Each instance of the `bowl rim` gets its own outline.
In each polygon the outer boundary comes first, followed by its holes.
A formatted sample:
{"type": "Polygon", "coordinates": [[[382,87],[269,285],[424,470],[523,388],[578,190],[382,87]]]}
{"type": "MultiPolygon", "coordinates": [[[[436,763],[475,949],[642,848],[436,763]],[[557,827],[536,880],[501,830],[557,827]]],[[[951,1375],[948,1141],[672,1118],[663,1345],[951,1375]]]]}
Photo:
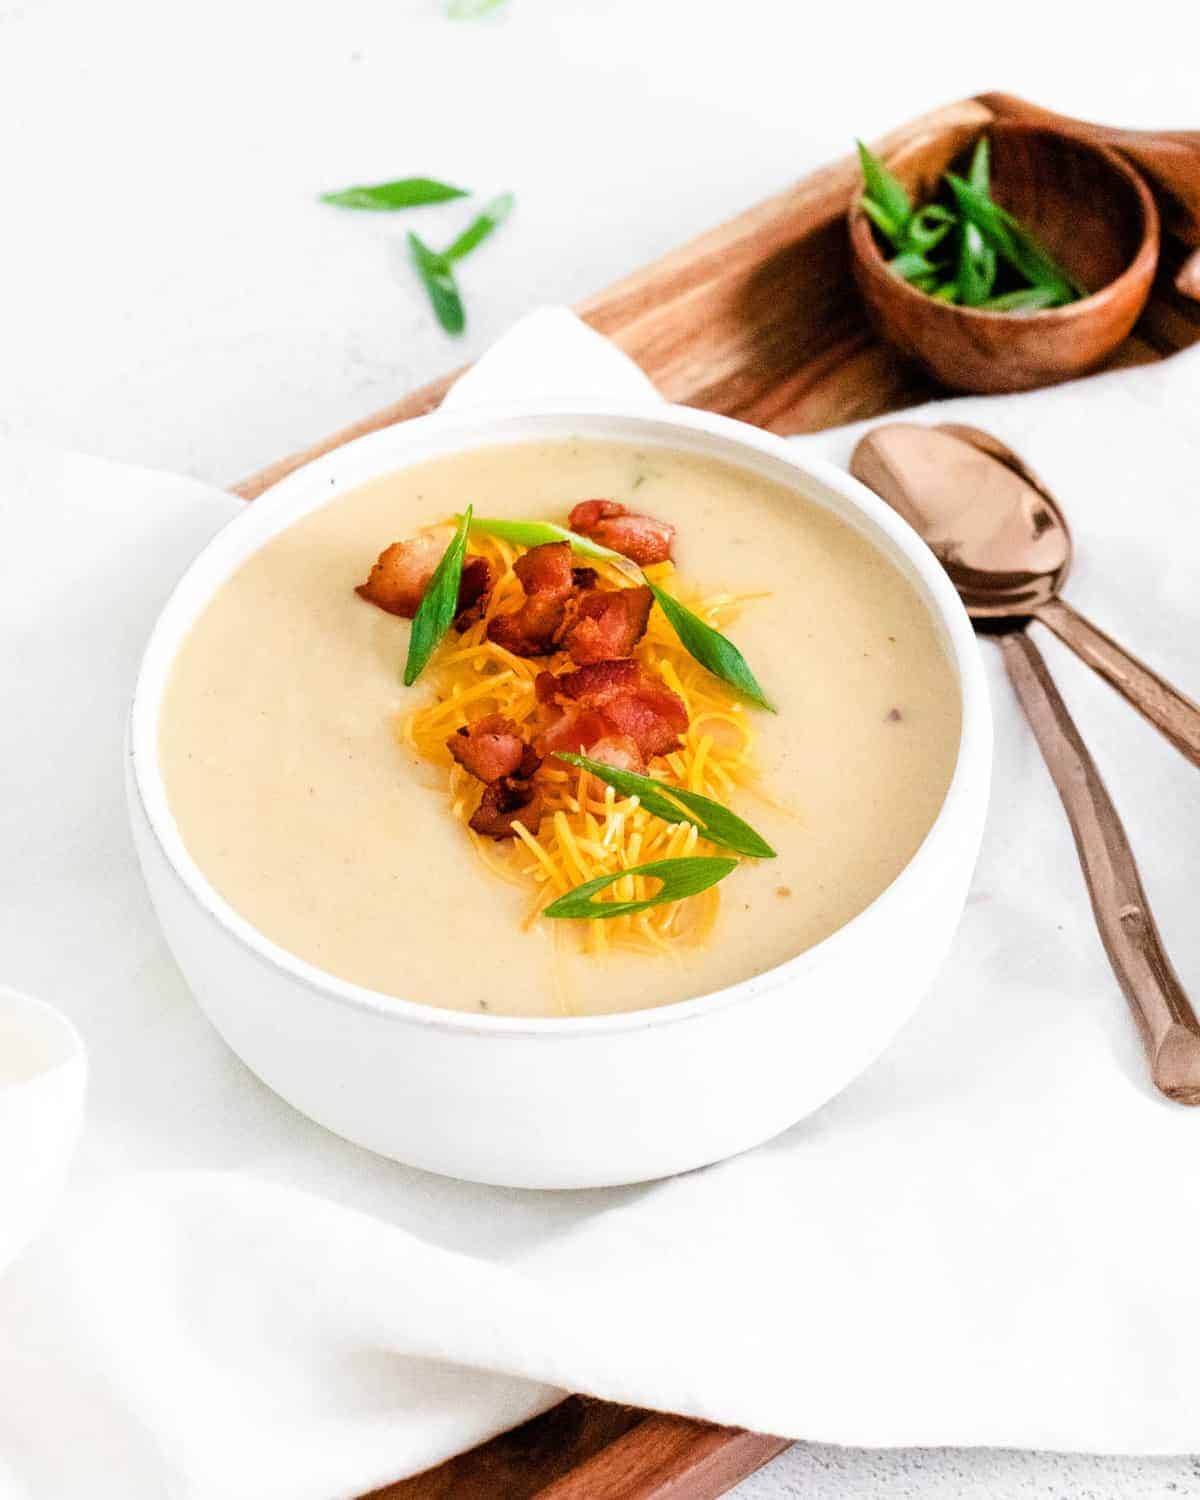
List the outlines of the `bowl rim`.
{"type": "MultiPolygon", "coordinates": [[[[1129,289],[1152,280],[1160,256],[1160,218],[1156,202],[1143,174],[1115,150],[1049,125],[997,119],[979,126],[967,139],[968,145],[983,136],[997,134],[1043,136],[1100,157],[1133,187],[1142,217],[1139,247],[1119,275],[1086,296],[1064,306],[1023,313],[1016,322],[1016,327],[1050,330],[1103,309],[1129,289]]],[[[856,188],[846,214],[853,258],[865,274],[879,282],[884,279],[894,295],[922,304],[932,316],[962,323],[980,322],[989,326],[1015,321],[1011,313],[938,301],[890,272],[861,202],[861,188],[856,188]]],[[[946,134],[958,134],[958,127],[947,127],[946,134]]]]}
{"type": "Polygon", "coordinates": [[[434,412],[362,436],[294,470],[224,525],[190,562],[160,609],[140,660],[127,725],[126,754],[130,790],[160,853],[192,902],[258,962],[330,1000],[408,1024],[479,1036],[567,1041],[596,1035],[634,1032],[690,1022],[787,983],[836,952],[890,907],[953,835],[953,829],[986,803],[992,752],[991,711],[983,668],[972,623],[940,563],[918,534],[878,496],[850,474],[819,456],[796,453],[783,438],[731,418],[653,398],[630,400],[569,398],[495,402],[434,412]],[[267,508],[289,512],[292,500],[327,485],[320,503],[293,514],[258,543],[259,547],[301,515],[379,476],[421,460],[421,440],[459,432],[462,442],[439,449],[439,456],[503,439],[500,430],[507,423],[544,419],[560,424],[565,438],[572,422],[606,419],[716,438],[729,451],[720,455],[736,467],[738,450],[749,450],[790,468],[800,485],[807,479],[829,490],[864,521],[868,539],[882,535],[913,570],[942,634],[958,680],[961,720],[955,764],[941,807],[915,852],[893,880],[863,910],[819,942],[775,966],[729,986],[666,1005],[598,1015],[559,1017],[507,1016],[453,1010],[375,990],[335,976],[273,942],[233,908],[208,881],[188,851],[171,815],[157,755],[158,718],[169,668],[191,624],[237,563],[218,573],[192,611],[179,603],[195,577],[267,508]],[[370,469],[341,482],[333,470],[366,455],[370,469]]]}

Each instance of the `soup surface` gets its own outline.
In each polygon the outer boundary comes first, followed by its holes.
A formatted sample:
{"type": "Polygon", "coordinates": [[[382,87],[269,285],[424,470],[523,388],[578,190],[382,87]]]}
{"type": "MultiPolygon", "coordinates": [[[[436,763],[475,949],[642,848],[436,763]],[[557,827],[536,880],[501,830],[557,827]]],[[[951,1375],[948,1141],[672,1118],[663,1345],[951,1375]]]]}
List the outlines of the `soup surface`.
{"type": "Polygon", "coordinates": [[[492,447],[425,462],[340,496],[269,541],[219,589],[179,650],[165,696],[158,749],[169,801],[185,845],[209,881],[239,913],[274,942],[336,976],[388,994],[452,1009],[535,1017],[625,1011],[702,995],[768,969],[828,936],[872,901],[908,863],[940,809],[952,772],[960,731],[957,679],[924,606],[902,574],[857,532],[796,492],[710,459],[652,447],[562,440],[492,447]],[[566,923],[540,920],[524,928],[528,897],[486,871],[461,824],[447,816],[444,775],[403,745],[397,721],[431,693],[424,678],[407,690],[400,681],[411,626],[361,600],[354,591],[383,547],[473,505],[477,515],[564,522],[573,503],[605,495],[676,524],[675,567],[697,590],[758,594],[728,629],[779,712],[753,710],[762,795],[740,788],[730,805],[775,847],[777,859],[745,862],[722,883],[719,915],[706,943],[663,954],[583,952],[554,933],[566,923]]]}

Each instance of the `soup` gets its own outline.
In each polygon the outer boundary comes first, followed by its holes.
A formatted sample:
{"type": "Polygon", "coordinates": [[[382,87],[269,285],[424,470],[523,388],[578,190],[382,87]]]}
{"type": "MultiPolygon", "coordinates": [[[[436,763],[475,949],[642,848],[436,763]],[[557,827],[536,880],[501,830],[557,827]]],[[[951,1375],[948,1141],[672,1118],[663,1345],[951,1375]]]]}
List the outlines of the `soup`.
{"type": "MultiPolygon", "coordinates": [[[[772,968],[836,931],[883,891],[911,858],[939,811],[953,770],[960,730],[958,683],[931,616],[903,574],[859,533],[795,491],[712,459],[653,447],[561,440],[485,448],[428,461],[341,495],[272,538],[220,587],[191,630],[175,660],[161,712],[159,754],[170,807],[192,859],[229,905],[273,942],[333,975],[383,993],[450,1009],[519,1016],[587,1015],[656,1006],[707,993],[772,968]],[[534,677],[556,661],[488,660],[486,618],[468,635],[449,634],[412,688],[401,684],[411,626],[355,594],[382,548],[473,507],[477,517],[565,522],[575,503],[602,495],[676,527],[673,563],[646,572],[736,641],[776,712],[745,703],[688,656],[658,608],[634,654],[686,697],[691,715],[674,754],[654,756],[643,769],[703,788],[754,827],[776,857],[744,860],[716,888],[678,904],[680,919],[622,919],[632,943],[610,941],[618,922],[549,920],[545,901],[586,872],[583,853],[555,868],[529,838],[483,839],[466,825],[465,778],[441,746],[503,687],[447,688],[450,674],[509,666],[503,692],[534,695],[534,677]]],[[[538,774],[561,809],[577,808],[574,776],[592,789],[574,823],[599,859],[612,841],[614,793],[547,755],[538,774]]],[[[642,809],[634,844],[665,853],[728,855],[642,809]]],[[[542,813],[546,839],[574,843],[567,814],[542,813]]]]}

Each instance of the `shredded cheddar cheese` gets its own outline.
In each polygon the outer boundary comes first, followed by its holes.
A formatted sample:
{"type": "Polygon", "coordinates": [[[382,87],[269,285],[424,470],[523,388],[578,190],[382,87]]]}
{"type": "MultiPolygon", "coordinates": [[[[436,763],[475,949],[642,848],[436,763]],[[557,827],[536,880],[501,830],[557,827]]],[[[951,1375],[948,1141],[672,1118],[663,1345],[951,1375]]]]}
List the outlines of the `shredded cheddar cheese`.
{"type": "MultiPolygon", "coordinates": [[[[525,596],[512,564],[525,549],[493,537],[473,534],[469,550],[488,559],[498,580],[484,617],[460,636],[449,636],[426,670],[433,698],[401,717],[400,741],[421,758],[445,768],[448,804],[489,874],[529,893],[524,926],[536,924],[544,907],[564,892],[590,879],[659,859],[718,852],[689,822],[668,823],[588,774],[548,758],[538,773],[544,808],[536,834],[517,823],[517,837],[500,841],[482,837],[466,826],[480,799],[483,785],[451,759],[444,742],[459,728],[485,715],[500,714],[516,722],[531,741],[541,724],[533,680],[555,660],[519,658],[487,639],[487,620],[517,606],[525,596]]],[[[651,762],[650,775],[728,803],[738,789],[755,790],[754,729],[744,705],[686,652],[656,606],[646,633],[633,652],[635,659],[681,697],[687,708],[690,724],[679,750],[651,762]]],[[[703,943],[713,928],[720,906],[719,886],[685,900],[610,919],[552,924],[570,930],[587,951],[600,954],[611,948],[650,954],[671,954],[681,945],[703,943]]],[[[683,600],[705,623],[723,629],[755,595],[720,594],[683,600]]],[[[611,885],[601,899],[635,900],[653,896],[658,882],[631,875],[611,885]]],[[[588,561],[608,585],[619,586],[628,580],[609,564],[588,561]]],[[[645,570],[658,583],[674,575],[670,562],[645,570]]]]}

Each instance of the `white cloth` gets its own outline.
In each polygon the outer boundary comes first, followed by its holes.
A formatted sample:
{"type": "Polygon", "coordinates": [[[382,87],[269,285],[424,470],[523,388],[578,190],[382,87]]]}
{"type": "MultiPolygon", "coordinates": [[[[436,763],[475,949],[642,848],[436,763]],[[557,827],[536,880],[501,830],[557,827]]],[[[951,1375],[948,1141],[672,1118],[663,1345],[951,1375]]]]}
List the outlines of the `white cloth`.
{"type": "MultiPolygon", "coordinates": [[[[575,1389],[791,1435],[862,1445],[985,1444],[1132,1452],[1200,1449],[1200,1296],[1189,1253],[1200,1238],[1200,1114],[1164,1103],[1151,1091],[1135,1033],[1096,937],[1064,816],[989,646],[998,735],[994,809],[969,907],[951,958],[918,1015],[878,1063],[817,1115],[743,1158],[657,1185],[579,1194],[520,1193],[456,1184],[376,1159],[296,1116],[234,1060],[192,1003],[156,929],[126,834],[120,771],[122,723],[140,645],[173,578],[240,502],[193,482],[12,444],[0,449],[0,765],[0,977],[61,1006],[85,1035],[93,1074],[88,1120],[71,1187],[51,1228],[0,1281],[0,1496],[47,1500],[263,1500],[350,1496],[430,1463],[575,1389]]],[[[1200,688],[1195,582],[1200,543],[1195,433],[1200,354],[1027,397],[953,402],[944,408],[995,430],[1036,466],[1069,511],[1080,554],[1067,596],[1194,695],[1200,688]]],[[[1108,689],[1041,633],[1047,655],[1127,822],[1167,944],[1182,975],[1200,985],[1200,933],[1194,897],[1200,811],[1196,772],[1108,689]]],[[[561,317],[549,320],[559,369],[570,366],[561,317]]],[[[844,460],[849,434],[803,440],[844,460]]]]}

